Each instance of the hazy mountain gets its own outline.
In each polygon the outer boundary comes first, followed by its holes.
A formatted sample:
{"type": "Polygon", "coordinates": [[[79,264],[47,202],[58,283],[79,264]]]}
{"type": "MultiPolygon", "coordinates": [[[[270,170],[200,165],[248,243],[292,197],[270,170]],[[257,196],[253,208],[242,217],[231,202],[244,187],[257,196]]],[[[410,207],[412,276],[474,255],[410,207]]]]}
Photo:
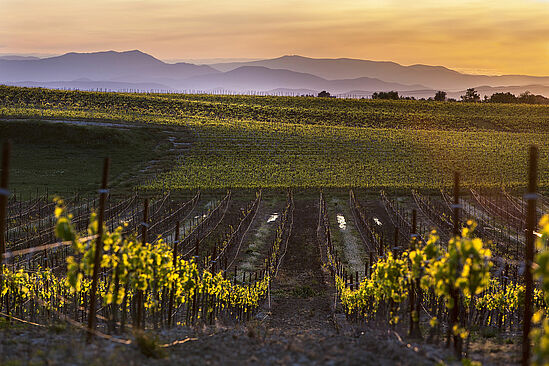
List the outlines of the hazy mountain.
{"type": "Polygon", "coordinates": [[[183,62],[190,63],[198,65],[208,65],[216,63],[222,63],[243,62],[247,62],[261,60],[261,58],[226,58],[220,57],[218,58],[198,58],[176,59],[164,59],[162,60],[168,63],[174,63],[183,62]]]}
{"type": "Polygon", "coordinates": [[[278,88],[274,89],[268,90],[261,92],[263,93],[271,95],[275,95],[290,96],[312,95],[316,96],[319,92],[318,90],[306,89],[302,89],[282,88],[278,88]]]}
{"type": "Polygon", "coordinates": [[[389,83],[378,79],[363,77],[363,78],[340,80],[328,80],[311,74],[279,69],[270,69],[265,67],[249,66],[245,66],[223,73],[203,75],[189,78],[183,84],[185,89],[189,89],[208,90],[216,88],[222,88],[237,91],[241,91],[283,89],[294,89],[325,90],[335,93],[341,93],[353,89],[358,89],[376,91],[427,89],[421,85],[405,85],[397,83],[389,83]]]}
{"type": "Polygon", "coordinates": [[[0,60],[0,81],[7,82],[17,82],[31,80],[37,82],[46,82],[84,78],[96,80],[130,82],[134,83],[151,82],[165,84],[171,87],[177,87],[182,80],[193,76],[219,72],[208,66],[201,66],[185,63],[167,64],[145,53],[135,50],[136,51],[118,52],[113,51],[90,53],[70,53],[60,56],[34,60],[0,60]]]}
{"type": "Polygon", "coordinates": [[[103,89],[116,90],[138,89],[143,90],[166,89],[177,90],[195,90],[221,92],[259,92],[295,95],[316,93],[325,90],[333,94],[344,94],[350,96],[368,96],[377,91],[395,90],[401,94],[419,98],[433,96],[435,90],[446,90],[450,97],[459,97],[466,88],[485,85],[477,88],[482,95],[508,91],[517,94],[529,89],[534,94],[549,95],[549,77],[537,77],[516,75],[498,76],[467,75],[439,66],[427,66],[423,65],[403,66],[395,63],[350,59],[316,59],[297,56],[288,56],[267,60],[224,63],[216,63],[211,66],[186,63],[169,64],[142,52],[135,50],[122,52],[69,53],[61,56],[42,58],[4,55],[0,57],[0,83],[89,90],[103,89]]]}
{"type": "Polygon", "coordinates": [[[52,89],[70,89],[94,91],[100,90],[115,91],[127,91],[131,90],[148,91],[160,91],[173,90],[173,89],[165,85],[157,83],[132,83],[124,82],[102,81],[95,81],[85,78],[81,78],[76,80],[70,81],[37,82],[33,81],[11,82],[5,82],[2,84],[7,85],[25,87],[40,87],[52,89]]]}
{"type": "Polygon", "coordinates": [[[454,90],[459,90],[478,85],[498,86],[513,85],[549,85],[549,77],[540,77],[516,75],[495,76],[475,75],[463,74],[441,66],[414,65],[410,66],[405,66],[392,62],[383,62],[344,58],[336,59],[317,59],[298,56],[284,56],[277,58],[250,62],[222,63],[210,64],[214,68],[221,71],[229,71],[244,66],[259,66],[277,69],[282,69],[313,74],[326,79],[353,79],[363,77],[376,78],[388,82],[393,82],[405,84],[421,84],[433,89],[454,90]]]}
{"type": "Polygon", "coordinates": [[[40,58],[32,56],[28,56],[10,55],[2,55],[4,56],[0,56],[0,60],[13,60],[17,61],[26,60],[36,60],[40,59],[40,58]]]}

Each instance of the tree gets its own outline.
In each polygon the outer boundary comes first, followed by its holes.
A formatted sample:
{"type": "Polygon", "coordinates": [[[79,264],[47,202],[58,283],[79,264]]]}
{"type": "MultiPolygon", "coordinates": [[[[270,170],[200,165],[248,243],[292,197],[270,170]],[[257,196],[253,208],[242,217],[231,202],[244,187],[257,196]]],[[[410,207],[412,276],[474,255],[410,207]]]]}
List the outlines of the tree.
{"type": "Polygon", "coordinates": [[[463,95],[461,96],[461,100],[464,102],[480,102],[481,98],[480,96],[474,88],[469,88],[468,90],[467,88],[465,95],[463,95]]]}
{"type": "Polygon", "coordinates": [[[494,103],[517,103],[517,97],[513,94],[509,92],[504,93],[502,92],[498,92],[500,93],[495,93],[490,96],[489,102],[494,103]]]}
{"type": "Polygon", "coordinates": [[[331,94],[328,92],[324,90],[319,93],[318,92],[318,97],[328,98],[331,97],[331,94]]]}
{"type": "Polygon", "coordinates": [[[437,101],[446,101],[446,99],[447,93],[444,91],[437,91],[434,97],[434,100],[437,101]]]}
{"type": "Polygon", "coordinates": [[[520,94],[520,95],[517,99],[519,103],[534,104],[549,104],[549,99],[541,95],[535,95],[528,91],[523,92],[525,93],[520,94]]]}
{"type": "Polygon", "coordinates": [[[385,99],[396,100],[400,99],[400,98],[397,91],[390,91],[388,92],[374,92],[372,95],[372,99],[385,99]]]}

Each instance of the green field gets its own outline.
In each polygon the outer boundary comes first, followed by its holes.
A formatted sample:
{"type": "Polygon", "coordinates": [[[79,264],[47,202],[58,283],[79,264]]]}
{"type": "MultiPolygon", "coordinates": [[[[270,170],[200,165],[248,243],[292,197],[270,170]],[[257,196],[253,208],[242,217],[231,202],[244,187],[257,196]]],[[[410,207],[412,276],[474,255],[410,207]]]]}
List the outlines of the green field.
{"type": "Polygon", "coordinates": [[[164,154],[165,142],[158,129],[145,127],[121,129],[108,127],[69,125],[36,121],[5,121],[0,123],[0,143],[10,138],[13,143],[10,176],[11,186],[18,192],[30,193],[35,190],[67,195],[76,192],[95,191],[100,182],[103,160],[107,156],[111,157],[111,175],[113,183],[122,188],[130,189],[136,173],[145,166],[147,162],[164,154]]]}
{"type": "MultiPolygon", "coordinates": [[[[166,187],[187,188],[200,187],[209,188],[232,187],[238,188],[259,187],[343,187],[384,188],[422,188],[437,189],[443,182],[450,185],[454,169],[462,171],[463,183],[469,185],[498,185],[502,183],[514,187],[522,185],[526,178],[527,150],[530,143],[540,146],[542,156],[547,157],[549,150],[546,134],[489,132],[472,132],[367,128],[349,128],[299,125],[271,126],[263,124],[233,125],[225,124],[205,126],[195,129],[197,137],[192,149],[184,156],[180,166],[151,185],[156,188],[166,187]]],[[[547,159],[540,159],[541,186],[549,185],[549,165],[547,159]]]]}
{"type": "Polygon", "coordinates": [[[326,125],[356,127],[463,130],[467,131],[482,130],[533,132],[549,131],[549,105],[470,103],[414,101],[398,100],[367,100],[303,97],[194,95],[178,94],[135,94],[62,91],[33,88],[21,88],[0,86],[0,115],[14,114],[48,116],[70,115],[75,118],[91,118],[180,124],[192,120],[223,121],[245,121],[326,125]]]}
{"type": "MultiPolygon", "coordinates": [[[[318,187],[407,188],[436,188],[449,183],[454,169],[462,172],[464,184],[490,186],[504,184],[511,187],[520,187],[525,183],[527,147],[535,143],[540,149],[540,178],[542,187],[549,187],[549,144],[547,140],[549,129],[549,106],[488,104],[411,101],[384,101],[289,97],[129,94],[56,91],[52,90],[0,87],[0,115],[4,118],[115,121],[170,127],[189,137],[190,146],[181,152],[174,168],[164,173],[143,179],[135,169],[131,175],[135,183],[150,188],[212,188],[297,187],[314,188],[318,187]]],[[[135,144],[144,138],[126,136],[129,141],[114,144],[106,142],[114,161],[122,160],[125,173],[132,171],[130,167],[151,158],[145,144],[135,144]]],[[[21,164],[31,165],[30,169],[52,168],[51,159],[35,162],[29,159],[40,152],[34,146],[21,156],[21,164]]],[[[90,156],[100,156],[101,147],[80,148],[75,138],[76,153],[65,152],[66,156],[74,155],[77,162],[90,156]]]]}

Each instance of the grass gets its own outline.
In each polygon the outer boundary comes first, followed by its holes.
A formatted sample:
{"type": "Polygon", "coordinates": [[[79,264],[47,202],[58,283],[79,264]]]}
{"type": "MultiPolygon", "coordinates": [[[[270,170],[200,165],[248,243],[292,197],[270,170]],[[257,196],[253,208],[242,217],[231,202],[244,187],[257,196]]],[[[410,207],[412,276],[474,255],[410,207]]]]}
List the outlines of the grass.
{"type": "MultiPolygon", "coordinates": [[[[24,136],[15,158],[14,182],[16,186],[31,188],[37,182],[57,189],[91,189],[97,187],[102,155],[110,154],[113,160],[113,177],[129,171],[120,181],[150,189],[207,189],[237,188],[242,189],[295,187],[316,189],[357,187],[377,191],[381,189],[408,190],[412,188],[436,190],[442,185],[450,186],[454,170],[462,171],[462,184],[470,186],[490,186],[525,187],[528,145],[534,144],[540,147],[540,187],[549,188],[549,146],[546,135],[549,130],[549,106],[420,102],[416,101],[375,101],[308,98],[195,95],[162,95],[73,92],[7,87],[0,87],[0,115],[4,117],[38,116],[47,119],[117,121],[180,130],[189,135],[190,147],[180,153],[178,165],[143,183],[137,166],[157,156],[151,147],[158,143],[154,136],[131,129],[111,131],[92,139],[84,133],[61,133],[62,127],[57,131],[44,131],[45,141],[32,142],[33,136],[24,136]],[[95,139],[98,146],[88,144],[95,139]]],[[[167,168],[176,163],[173,159],[165,164],[167,168]]]]}
{"type": "Polygon", "coordinates": [[[0,86],[0,115],[15,113],[1,107],[16,108],[22,106],[36,108],[33,113],[45,116],[51,115],[50,111],[57,110],[67,114],[76,111],[92,118],[110,117],[114,119],[153,121],[160,119],[170,119],[169,123],[178,123],[190,119],[197,119],[221,121],[247,121],[270,122],[293,124],[412,129],[475,130],[518,131],[526,132],[549,131],[548,118],[549,105],[536,105],[410,101],[371,100],[299,97],[163,94],[134,94],[67,91],[0,86]]]}
{"type": "Polygon", "coordinates": [[[292,289],[291,294],[292,297],[301,298],[309,298],[321,295],[321,293],[307,285],[302,285],[304,286],[299,286],[292,289]]]}
{"type": "Polygon", "coordinates": [[[163,138],[155,128],[134,128],[122,130],[111,128],[88,126],[74,126],[35,121],[11,122],[0,122],[0,144],[8,139],[12,139],[12,154],[10,176],[10,187],[17,192],[33,192],[47,190],[51,193],[68,194],[77,191],[82,192],[93,191],[99,186],[104,156],[110,156],[112,161],[110,177],[112,182],[122,183],[130,176],[135,174],[138,168],[161,153],[163,138]]]}
{"type": "Polygon", "coordinates": [[[305,299],[322,295],[322,291],[315,289],[308,285],[296,285],[295,287],[289,288],[280,288],[272,291],[273,296],[284,298],[298,298],[305,299]]]}
{"type": "MultiPolygon", "coordinates": [[[[453,170],[461,170],[463,185],[498,186],[503,183],[511,187],[523,186],[526,180],[527,152],[529,144],[537,144],[540,148],[540,156],[547,156],[549,149],[545,133],[474,132],[429,130],[408,130],[373,128],[354,128],[294,125],[241,124],[213,123],[193,127],[197,137],[195,142],[178,167],[151,184],[151,188],[171,187],[176,188],[219,188],[223,187],[244,188],[262,187],[267,188],[287,187],[318,188],[333,188],[356,187],[378,190],[382,188],[406,189],[415,188],[438,189],[442,184],[451,185],[453,170]]],[[[549,161],[540,158],[540,187],[549,185],[549,161]]]]}

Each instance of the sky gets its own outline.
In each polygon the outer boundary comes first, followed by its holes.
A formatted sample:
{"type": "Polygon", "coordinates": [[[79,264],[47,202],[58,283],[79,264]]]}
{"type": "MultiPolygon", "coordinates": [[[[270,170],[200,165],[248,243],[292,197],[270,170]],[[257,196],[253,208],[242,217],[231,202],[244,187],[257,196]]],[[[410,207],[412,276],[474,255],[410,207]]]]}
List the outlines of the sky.
{"type": "Polygon", "coordinates": [[[0,54],[61,54],[67,52],[119,51],[138,49],[163,60],[201,60],[213,58],[269,58],[292,54],[314,57],[336,58],[345,57],[398,62],[405,65],[416,64],[442,65],[460,71],[471,73],[549,75],[549,0],[436,0],[275,0],[199,0],[0,0],[0,54]]]}

